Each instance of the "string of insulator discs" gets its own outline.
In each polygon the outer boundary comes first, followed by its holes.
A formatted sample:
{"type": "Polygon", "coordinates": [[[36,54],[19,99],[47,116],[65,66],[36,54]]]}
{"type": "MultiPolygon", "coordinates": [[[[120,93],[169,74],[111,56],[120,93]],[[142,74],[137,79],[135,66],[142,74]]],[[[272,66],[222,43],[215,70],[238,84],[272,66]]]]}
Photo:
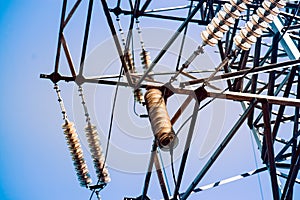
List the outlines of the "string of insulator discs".
{"type": "Polygon", "coordinates": [[[274,19],[279,13],[279,8],[283,8],[286,4],[285,1],[281,0],[271,0],[269,1],[265,1],[262,3],[262,7],[260,7],[256,10],[256,14],[252,15],[251,20],[247,22],[245,27],[241,29],[241,30],[238,35],[236,35],[234,39],[236,46],[244,50],[249,50],[252,44],[256,42],[256,38],[260,37],[262,35],[262,31],[268,28],[268,23],[271,23],[274,19]]]}
{"type": "Polygon", "coordinates": [[[89,173],[84,157],[83,153],[78,136],[74,127],[74,123],[69,121],[67,117],[66,110],[63,101],[61,97],[60,90],[57,84],[55,84],[54,88],[57,94],[59,103],[63,115],[63,119],[65,122],[62,126],[69,149],[70,153],[71,154],[76,173],[81,186],[86,187],[92,182],[89,173]]]}
{"type": "MultiPolygon", "coordinates": [[[[131,52],[129,49],[125,49],[124,53],[124,57],[127,67],[131,74],[132,73],[137,73],[134,62],[132,53],[131,52]]],[[[118,17],[117,16],[116,20],[118,24],[119,28],[119,31],[121,36],[121,40],[124,47],[126,47],[126,43],[125,36],[122,26],[120,22],[120,18],[118,17]]],[[[141,103],[145,100],[143,98],[143,94],[141,90],[142,89],[136,89],[134,92],[134,97],[137,102],[141,103]]]]}
{"type": "MultiPolygon", "coordinates": [[[[247,8],[246,4],[250,4],[253,0],[230,0],[229,3],[225,3],[222,8],[207,26],[205,30],[201,32],[201,37],[203,41],[202,45],[198,47],[182,66],[182,67],[170,80],[170,82],[174,81],[178,75],[182,72],[184,68],[187,68],[192,61],[201,53],[204,53],[203,47],[206,45],[215,46],[218,42],[218,40],[221,40],[225,32],[227,32],[234,24],[236,19],[237,19],[241,16],[241,12],[245,11],[247,8]]],[[[261,36],[263,31],[268,28],[268,23],[270,23],[275,19],[273,18],[279,14],[279,8],[283,8],[286,4],[284,0],[271,0],[262,2],[262,7],[260,7],[256,10],[256,14],[252,15],[250,21],[247,22],[245,27],[241,29],[238,35],[234,36],[234,42],[238,48],[246,51],[250,49],[252,44],[256,42],[257,38],[261,36]]]]}
{"type": "Polygon", "coordinates": [[[110,179],[108,171],[105,165],[105,159],[103,155],[99,137],[97,131],[96,126],[92,125],[88,111],[85,101],[83,93],[83,90],[81,86],[79,86],[79,95],[81,98],[82,104],[83,106],[87,124],[85,128],[85,131],[90,151],[92,157],[95,170],[100,183],[106,183],[110,182],[111,179],[110,179]]]}

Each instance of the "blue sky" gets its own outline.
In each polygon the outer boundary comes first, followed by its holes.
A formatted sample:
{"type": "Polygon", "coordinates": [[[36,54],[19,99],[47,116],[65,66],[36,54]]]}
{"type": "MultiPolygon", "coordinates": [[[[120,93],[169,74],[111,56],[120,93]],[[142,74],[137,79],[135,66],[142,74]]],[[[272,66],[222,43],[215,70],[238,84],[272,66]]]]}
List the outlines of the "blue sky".
{"type": "MultiPolygon", "coordinates": [[[[61,127],[62,121],[58,104],[51,82],[39,78],[39,73],[51,73],[53,68],[62,1],[58,0],[28,1],[15,0],[9,1],[0,0],[0,43],[1,47],[0,56],[1,71],[0,75],[1,95],[0,113],[1,117],[0,124],[0,200],[9,200],[38,199],[48,200],[53,199],[89,199],[90,191],[80,187],[77,182],[61,127]]],[[[254,157],[250,140],[250,132],[244,128],[233,142],[233,147],[224,152],[225,157],[218,161],[213,171],[209,173],[203,183],[208,183],[219,180],[219,177],[226,178],[255,169],[254,157]],[[245,149],[240,151],[236,149],[245,149]]],[[[102,193],[103,199],[121,199],[125,196],[140,196],[144,175],[140,174],[120,172],[116,169],[110,169],[112,181],[102,193]]],[[[219,199],[225,196],[231,199],[261,199],[257,176],[243,181],[233,183],[196,195],[194,199],[219,199]]],[[[102,31],[101,27],[94,27],[91,39],[91,44],[89,51],[110,36],[106,26],[102,31]]],[[[225,124],[224,130],[228,130],[242,112],[239,103],[227,104],[231,114],[225,124]]],[[[82,33],[78,27],[74,29],[78,31],[68,33],[73,41],[80,41],[77,46],[70,46],[77,55],[81,43],[82,33]]],[[[199,159],[197,153],[191,153],[196,157],[188,166],[196,173],[204,163],[205,159],[199,159]]],[[[265,200],[269,199],[271,192],[267,176],[263,174],[261,178],[265,177],[262,181],[265,200]]],[[[157,178],[153,176],[152,187],[149,191],[154,198],[160,198],[157,178]]],[[[62,83],[63,96],[72,97],[73,84],[62,83]]],[[[187,173],[182,187],[186,187],[195,174],[187,173]]],[[[72,111],[72,98],[66,98],[67,110],[72,111]]],[[[106,121],[109,115],[107,114],[102,116],[106,121]]],[[[93,171],[91,163],[89,161],[90,171],[93,171]]],[[[76,18],[80,21],[81,12],[76,18]]],[[[199,30],[192,35],[199,35],[199,30]]],[[[97,11],[100,17],[103,15],[97,11]]],[[[195,152],[199,149],[194,147],[195,152]]],[[[73,60],[78,61],[79,57],[73,60]]],[[[146,148],[151,149],[150,145],[146,148]]],[[[178,161],[175,166],[178,167],[178,161]]]]}

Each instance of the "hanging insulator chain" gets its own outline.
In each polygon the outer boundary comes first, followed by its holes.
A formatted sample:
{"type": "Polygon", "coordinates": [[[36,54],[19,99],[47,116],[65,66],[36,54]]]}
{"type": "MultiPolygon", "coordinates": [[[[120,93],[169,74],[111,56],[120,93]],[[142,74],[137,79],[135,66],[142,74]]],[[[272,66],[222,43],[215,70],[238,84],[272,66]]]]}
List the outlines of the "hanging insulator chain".
{"type": "Polygon", "coordinates": [[[136,29],[138,33],[139,39],[141,45],[141,49],[144,50],[145,49],[145,45],[142,37],[142,31],[139,24],[140,24],[140,23],[139,19],[136,19],[136,29]]]}
{"type": "Polygon", "coordinates": [[[217,15],[212,19],[211,23],[207,25],[206,30],[205,30],[201,33],[201,37],[203,41],[203,45],[209,44],[207,45],[213,46],[217,44],[218,40],[222,40],[223,34],[229,30],[230,29],[228,28],[233,26],[235,22],[235,19],[237,19],[241,16],[241,12],[242,12],[247,9],[246,3],[247,4],[248,4],[253,1],[251,0],[230,0],[230,3],[225,3],[223,6],[223,10],[219,11],[217,15]]]}
{"type": "Polygon", "coordinates": [[[84,159],[83,153],[79,140],[78,136],[74,127],[73,123],[66,120],[62,127],[64,130],[65,137],[67,141],[70,153],[72,157],[73,163],[75,167],[76,173],[81,186],[86,187],[92,182],[89,173],[86,163],[84,159]]]}
{"type": "Polygon", "coordinates": [[[96,172],[98,178],[101,183],[106,183],[110,182],[111,179],[110,179],[108,171],[105,165],[105,159],[103,155],[99,137],[95,126],[89,123],[88,124],[85,128],[86,135],[90,150],[96,172]]]}
{"type": "Polygon", "coordinates": [[[156,139],[159,147],[164,150],[170,150],[171,148],[175,148],[178,143],[178,139],[173,130],[170,120],[170,118],[167,111],[165,101],[162,95],[162,92],[158,89],[156,89],[152,88],[154,89],[149,89],[145,94],[145,100],[147,107],[149,117],[152,129],[156,139]]]}
{"type": "Polygon", "coordinates": [[[250,21],[247,22],[245,27],[241,29],[241,30],[238,35],[235,36],[234,41],[237,47],[246,51],[250,49],[252,44],[255,43],[258,37],[261,37],[262,33],[262,31],[266,30],[268,26],[268,23],[272,23],[274,19],[279,13],[279,8],[283,8],[286,4],[285,1],[281,0],[273,0],[269,1],[265,1],[262,3],[262,7],[260,7],[256,10],[256,14],[252,15],[250,21]]]}
{"type": "Polygon", "coordinates": [[[81,102],[83,106],[84,110],[84,113],[86,118],[86,122],[89,123],[90,123],[90,118],[87,107],[85,101],[83,93],[83,90],[81,86],[79,86],[79,90],[78,88],[80,99],[81,97],[81,102]]]}
{"type": "Polygon", "coordinates": [[[90,119],[90,115],[89,115],[84,96],[83,92],[83,88],[79,85],[79,95],[81,98],[82,103],[84,110],[86,118],[87,125],[85,128],[86,135],[94,165],[95,170],[98,178],[101,183],[106,183],[110,182],[109,174],[107,169],[105,166],[104,160],[105,160],[103,155],[99,137],[97,131],[96,126],[92,125],[90,119]]]}
{"type": "Polygon", "coordinates": [[[61,93],[61,91],[56,83],[54,86],[54,88],[57,94],[58,100],[60,107],[63,117],[63,120],[67,120],[67,116],[66,111],[61,95],[60,91],[61,93]]]}
{"type": "Polygon", "coordinates": [[[121,38],[122,44],[125,48],[126,45],[126,41],[124,32],[121,24],[119,16],[117,16],[116,20],[118,25],[121,38]]]}

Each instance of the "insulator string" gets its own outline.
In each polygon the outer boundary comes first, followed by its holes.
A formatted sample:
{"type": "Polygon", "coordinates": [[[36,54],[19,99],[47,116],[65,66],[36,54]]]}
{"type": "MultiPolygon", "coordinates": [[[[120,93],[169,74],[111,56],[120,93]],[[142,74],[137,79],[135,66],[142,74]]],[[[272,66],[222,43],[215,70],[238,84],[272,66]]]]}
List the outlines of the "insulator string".
{"type": "Polygon", "coordinates": [[[64,129],[65,138],[67,141],[68,146],[70,153],[72,157],[73,163],[80,185],[84,187],[88,187],[88,186],[92,181],[89,174],[88,168],[85,161],[83,153],[78,136],[74,127],[74,123],[69,121],[67,117],[66,110],[61,95],[60,90],[57,84],[55,84],[54,88],[56,92],[58,97],[58,101],[63,115],[63,120],[66,122],[62,125],[63,131],[64,129]]]}
{"type": "Polygon", "coordinates": [[[104,158],[100,141],[96,127],[96,126],[91,124],[90,116],[88,112],[88,108],[87,108],[83,92],[83,90],[82,86],[79,86],[79,95],[81,98],[82,103],[84,110],[86,118],[87,126],[86,124],[85,131],[86,135],[89,146],[90,151],[93,161],[94,167],[96,171],[97,176],[100,183],[106,183],[110,182],[110,179],[108,171],[104,163],[104,158]]]}

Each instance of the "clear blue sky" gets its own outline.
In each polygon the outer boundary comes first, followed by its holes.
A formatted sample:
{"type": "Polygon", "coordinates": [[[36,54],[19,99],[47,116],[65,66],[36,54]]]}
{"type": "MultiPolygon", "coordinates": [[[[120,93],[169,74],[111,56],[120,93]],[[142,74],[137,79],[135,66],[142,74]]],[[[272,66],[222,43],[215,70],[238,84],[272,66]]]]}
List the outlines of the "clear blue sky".
{"type": "MultiPolygon", "coordinates": [[[[0,63],[1,67],[0,80],[1,85],[0,124],[0,200],[9,200],[39,199],[48,200],[59,199],[87,200],[91,192],[80,187],[76,179],[61,127],[62,121],[52,83],[46,80],[39,79],[39,73],[52,73],[53,67],[62,1],[58,0],[28,1],[18,0],[6,1],[0,0],[0,63]]],[[[255,169],[255,163],[250,138],[250,132],[246,129],[242,129],[237,138],[233,140],[233,147],[224,152],[225,156],[218,161],[213,171],[204,179],[203,184],[215,181],[255,169]]],[[[114,199],[121,199],[125,196],[135,197],[141,194],[144,175],[127,172],[121,172],[117,169],[110,169],[112,181],[101,193],[103,200],[114,199]]],[[[196,195],[192,199],[261,199],[257,176],[238,182],[231,183],[196,195]]],[[[191,169],[184,178],[183,189],[187,186],[190,181],[204,163],[205,159],[199,159],[197,145],[191,155],[196,158],[188,165],[191,169]]],[[[224,133],[229,129],[242,112],[241,108],[238,103],[226,105],[231,112],[230,116],[225,123],[224,133]]],[[[100,27],[93,29],[96,34],[92,35],[91,42],[95,45],[90,47],[88,51],[110,36],[106,26],[100,27]]],[[[262,179],[264,199],[270,199],[270,187],[269,180],[264,173],[262,179]]],[[[160,195],[157,178],[153,176],[152,187],[149,192],[154,199],[158,199],[160,195]]],[[[64,96],[72,96],[73,86],[63,83],[64,96]]],[[[71,34],[74,41],[82,39],[82,30],[78,28],[71,34]]],[[[72,98],[67,98],[67,109],[71,110],[72,98]]],[[[140,151],[147,152],[152,148],[148,140],[149,145],[140,151]]],[[[78,50],[81,42],[78,42],[79,46],[71,45],[71,49],[78,50]]],[[[107,122],[110,115],[106,113],[102,116],[107,122]]],[[[93,173],[92,165],[89,161],[89,170],[93,173]]],[[[98,10],[98,16],[99,20],[103,15],[98,10]]],[[[200,31],[196,30],[192,34],[199,35],[200,31]]],[[[178,170],[178,161],[175,166],[178,170]]],[[[78,61],[79,56],[73,60],[78,61]]],[[[119,142],[114,137],[115,143],[119,142]]],[[[96,1],[98,7],[100,2],[96,1]]],[[[78,19],[82,16],[80,12],[78,19]]],[[[200,42],[200,37],[196,40],[200,42]]]]}

